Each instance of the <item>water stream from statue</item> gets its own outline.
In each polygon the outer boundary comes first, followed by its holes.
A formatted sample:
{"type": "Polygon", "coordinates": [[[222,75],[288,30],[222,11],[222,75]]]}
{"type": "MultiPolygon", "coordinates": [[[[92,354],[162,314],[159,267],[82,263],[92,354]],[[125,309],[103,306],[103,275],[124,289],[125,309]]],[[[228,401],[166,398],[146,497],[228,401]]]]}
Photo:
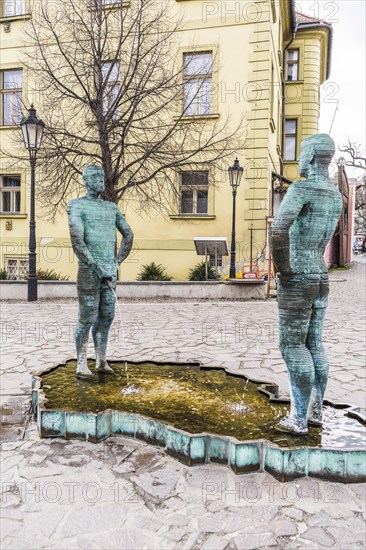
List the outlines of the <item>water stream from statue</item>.
{"type": "MultiPolygon", "coordinates": [[[[127,386],[123,387],[121,391],[121,393],[127,395],[136,393],[140,393],[140,388],[130,382],[129,378],[128,367],[127,361],[125,361],[125,370],[127,381],[127,386]]],[[[123,332],[122,316],[119,302],[118,301],[117,295],[113,287],[111,281],[107,280],[106,278],[106,282],[108,286],[112,292],[114,296],[118,311],[120,324],[122,330],[123,332]]]]}

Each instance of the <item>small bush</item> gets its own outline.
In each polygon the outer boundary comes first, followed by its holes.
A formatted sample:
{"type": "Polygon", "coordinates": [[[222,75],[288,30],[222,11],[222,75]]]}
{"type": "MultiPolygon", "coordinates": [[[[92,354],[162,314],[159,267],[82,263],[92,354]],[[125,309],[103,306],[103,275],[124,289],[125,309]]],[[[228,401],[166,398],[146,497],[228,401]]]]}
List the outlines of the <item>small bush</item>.
{"type": "Polygon", "coordinates": [[[7,273],[5,268],[1,269],[0,270],[0,280],[7,280],[7,273]]]}
{"type": "Polygon", "coordinates": [[[139,281],[169,281],[173,278],[166,274],[166,268],[161,265],[162,264],[157,265],[153,262],[142,266],[142,271],[138,274],[137,279],[139,281]]]}
{"type": "MultiPolygon", "coordinates": [[[[53,270],[44,270],[41,269],[37,270],[37,279],[40,280],[57,280],[64,281],[69,280],[69,277],[67,276],[62,275],[61,273],[57,273],[53,270]]],[[[27,277],[28,279],[28,275],[27,273],[27,277]]]]}
{"type": "MultiPolygon", "coordinates": [[[[190,270],[188,278],[189,281],[204,281],[206,280],[205,271],[205,262],[199,262],[194,268],[190,270]]],[[[209,280],[213,280],[217,279],[216,273],[213,267],[209,264],[208,267],[208,278],[209,280]]]]}

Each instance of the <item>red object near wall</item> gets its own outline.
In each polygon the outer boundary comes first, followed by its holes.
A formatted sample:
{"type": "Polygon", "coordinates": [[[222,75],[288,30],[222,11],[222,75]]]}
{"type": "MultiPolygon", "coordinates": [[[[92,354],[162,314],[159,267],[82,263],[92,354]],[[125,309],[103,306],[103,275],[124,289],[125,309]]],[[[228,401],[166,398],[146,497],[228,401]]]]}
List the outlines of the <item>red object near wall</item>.
{"type": "Polygon", "coordinates": [[[333,237],[328,244],[324,256],[327,267],[336,266],[343,266],[351,262],[353,257],[352,250],[354,226],[354,214],[355,192],[354,186],[349,184],[348,178],[346,172],[344,159],[342,158],[337,161],[338,171],[335,183],[337,185],[342,196],[343,203],[343,207],[341,216],[333,237]]]}

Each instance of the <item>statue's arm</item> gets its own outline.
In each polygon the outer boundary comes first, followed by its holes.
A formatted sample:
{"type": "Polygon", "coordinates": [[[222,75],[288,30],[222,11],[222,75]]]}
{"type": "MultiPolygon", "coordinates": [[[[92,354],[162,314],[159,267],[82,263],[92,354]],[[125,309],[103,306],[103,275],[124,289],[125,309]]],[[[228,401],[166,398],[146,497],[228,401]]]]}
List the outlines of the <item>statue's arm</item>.
{"type": "Polygon", "coordinates": [[[328,217],[326,231],[324,238],[323,245],[324,249],[332,237],[335,231],[337,224],[342,213],[343,203],[341,194],[338,191],[334,199],[333,211],[333,215],[328,217]]]}
{"type": "Polygon", "coordinates": [[[96,262],[88,249],[84,240],[84,224],[82,219],[80,210],[77,204],[69,203],[67,207],[68,221],[72,246],[76,256],[81,263],[96,270],[98,266],[96,262]]]}
{"type": "Polygon", "coordinates": [[[300,213],[305,203],[304,195],[301,189],[292,184],[289,188],[281,204],[270,231],[270,246],[274,263],[278,271],[282,274],[291,274],[292,272],[290,257],[290,241],[289,232],[292,225],[295,221],[300,213]]]}
{"type": "Polygon", "coordinates": [[[119,232],[122,234],[123,238],[117,256],[117,262],[120,264],[126,259],[130,252],[132,248],[134,235],[130,227],[122,213],[121,213],[117,207],[116,220],[116,226],[119,232]]]}

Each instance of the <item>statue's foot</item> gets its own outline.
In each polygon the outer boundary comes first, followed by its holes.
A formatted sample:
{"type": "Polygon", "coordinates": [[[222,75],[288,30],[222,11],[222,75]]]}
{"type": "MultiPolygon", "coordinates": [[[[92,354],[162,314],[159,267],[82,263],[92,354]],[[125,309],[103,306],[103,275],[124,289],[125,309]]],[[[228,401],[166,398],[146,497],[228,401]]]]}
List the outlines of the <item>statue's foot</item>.
{"type": "Polygon", "coordinates": [[[323,421],[318,419],[311,416],[309,416],[308,420],[308,424],[309,424],[316,427],[322,427],[323,425],[323,421]]]}
{"type": "Polygon", "coordinates": [[[322,407],[317,405],[313,404],[310,408],[308,420],[308,423],[314,426],[321,427],[322,427],[323,424],[322,407]]]}
{"type": "Polygon", "coordinates": [[[302,436],[308,435],[308,430],[306,421],[297,417],[289,416],[284,418],[280,421],[276,427],[277,430],[284,433],[288,433],[293,435],[302,436]]]}
{"type": "Polygon", "coordinates": [[[82,379],[87,379],[94,378],[94,375],[90,370],[87,365],[88,364],[82,364],[77,366],[77,370],[76,372],[77,378],[82,379]]]}
{"type": "Polygon", "coordinates": [[[115,371],[111,368],[106,360],[102,360],[96,364],[96,373],[111,374],[115,374],[115,371]]]}

